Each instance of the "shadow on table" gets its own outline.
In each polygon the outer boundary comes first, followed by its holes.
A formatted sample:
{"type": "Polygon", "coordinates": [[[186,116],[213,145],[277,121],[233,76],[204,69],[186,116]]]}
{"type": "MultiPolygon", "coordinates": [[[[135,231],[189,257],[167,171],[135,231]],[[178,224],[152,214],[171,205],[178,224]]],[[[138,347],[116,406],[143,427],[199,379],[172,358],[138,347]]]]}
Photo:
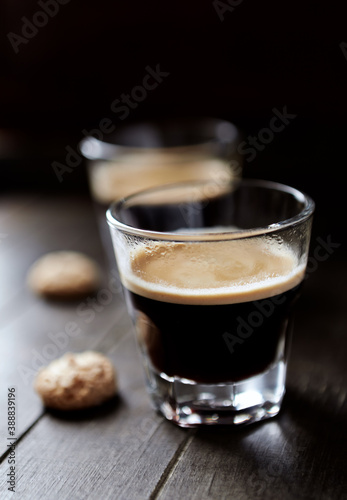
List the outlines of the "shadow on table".
{"type": "Polygon", "coordinates": [[[325,428],[330,425],[339,430],[341,434],[347,436],[347,406],[344,399],[341,402],[339,394],[330,394],[328,398],[324,398],[317,394],[311,394],[306,397],[299,393],[291,389],[287,389],[286,397],[283,402],[282,412],[279,416],[280,420],[286,416],[290,417],[293,421],[298,423],[299,425],[307,427],[308,431],[313,433],[317,431],[320,432],[325,428]]]}
{"type": "Polygon", "coordinates": [[[101,405],[85,409],[69,411],[58,410],[50,408],[46,408],[47,413],[56,418],[61,420],[70,421],[84,421],[96,419],[101,419],[109,416],[116,412],[122,405],[122,401],[121,396],[117,395],[101,405]]]}

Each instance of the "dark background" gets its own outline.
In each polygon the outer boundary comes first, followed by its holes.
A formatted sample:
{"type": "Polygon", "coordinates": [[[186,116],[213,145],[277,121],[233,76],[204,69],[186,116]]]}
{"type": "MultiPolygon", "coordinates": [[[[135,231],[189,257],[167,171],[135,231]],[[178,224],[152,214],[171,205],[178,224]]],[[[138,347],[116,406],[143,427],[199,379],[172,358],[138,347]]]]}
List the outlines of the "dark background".
{"type": "Polygon", "coordinates": [[[345,206],[346,124],[347,41],[346,12],[342,2],[240,1],[233,11],[225,10],[222,21],[213,1],[195,2],[127,2],[70,0],[26,43],[20,43],[16,55],[8,38],[10,32],[21,35],[25,18],[31,21],[41,7],[37,1],[21,1],[5,0],[3,5],[1,45],[4,55],[0,72],[0,138],[1,192],[10,192],[19,190],[60,192],[88,191],[84,165],[77,167],[59,183],[51,165],[53,161],[65,162],[66,144],[74,148],[82,137],[82,130],[97,127],[101,119],[108,116],[119,126],[140,120],[184,116],[214,116],[231,120],[243,131],[245,138],[268,126],[275,108],[296,115],[295,119],[251,162],[245,162],[244,176],[271,179],[290,184],[309,193],[317,203],[314,235],[340,243],[342,252],[346,239],[344,227],[345,206]],[[141,83],[148,66],[157,66],[171,74],[122,121],[110,109],[111,102],[141,83]]]}

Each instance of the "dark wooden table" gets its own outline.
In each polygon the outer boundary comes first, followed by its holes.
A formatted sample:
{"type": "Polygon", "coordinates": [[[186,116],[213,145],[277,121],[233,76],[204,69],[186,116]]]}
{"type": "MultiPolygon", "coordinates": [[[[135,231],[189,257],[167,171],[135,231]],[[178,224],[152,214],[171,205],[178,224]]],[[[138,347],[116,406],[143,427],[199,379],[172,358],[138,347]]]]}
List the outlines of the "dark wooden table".
{"type": "MultiPolygon", "coordinates": [[[[335,500],[347,498],[347,405],[346,398],[347,304],[346,263],[343,257],[343,249],[329,246],[333,235],[321,235],[312,242],[310,268],[298,310],[288,375],[287,392],[281,413],[273,420],[240,428],[180,429],[152,411],[145,388],[141,365],[121,293],[114,292],[110,301],[99,301],[93,315],[81,316],[81,300],[70,303],[46,301],[34,296],[25,284],[26,271],[36,258],[49,251],[63,249],[84,251],[103,265],[103,253],[92,205],[88,196],[65,197],[34,195],[3,196],[0,203],[0,267],[1,271],[0,320],[0,425],[1,433],[0,500],[17,498],[22,500],[107,499],[254,499],[308,499],[335,500]],[[38,367],[65,352],[96,349],[112,358],[119,375],[119,397],[108,405],[82,413],[62,415],[45,410],[31,386],[38,367]],[[16,447],[9,448],[7,407],[8,389],[13,387],[16,395],[16,447]],[[78,335],[68,337],[66,330],[68,323],[75,323],[78,335]],[[14,477],[15,493],[8,490],[10,474],[14,477]]],[[[104,288],[108,288],[109,277],[105,267],[104,288]]]]}

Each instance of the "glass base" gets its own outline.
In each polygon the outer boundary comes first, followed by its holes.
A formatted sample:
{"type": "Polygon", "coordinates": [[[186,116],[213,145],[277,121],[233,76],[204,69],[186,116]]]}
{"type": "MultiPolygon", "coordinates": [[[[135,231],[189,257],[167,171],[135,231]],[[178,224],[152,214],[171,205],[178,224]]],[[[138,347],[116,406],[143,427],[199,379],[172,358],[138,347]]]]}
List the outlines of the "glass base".
{"type": "Polygon", "coordinates": [[[161,413],[169,420],[182,427],[195,427],[201,425],[233,425],[248,424],[273,417],[279,413],[285,390],[286,362],[280,361],[266,372],[240,382],[230,382],[215,384],[209,384],[197,383],[190,380],[168,376],[155,370],[147,364],[145,368],[148,386],[155,409],[161,413]]]}

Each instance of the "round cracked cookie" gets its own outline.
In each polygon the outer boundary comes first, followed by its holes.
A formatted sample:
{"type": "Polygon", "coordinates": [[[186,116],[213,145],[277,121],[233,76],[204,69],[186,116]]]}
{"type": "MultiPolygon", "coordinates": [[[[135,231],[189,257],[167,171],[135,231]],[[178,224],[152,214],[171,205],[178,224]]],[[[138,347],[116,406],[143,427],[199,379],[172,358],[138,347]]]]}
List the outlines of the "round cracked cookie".
{"type": "Polygon", "coordinates": [[[117,393],[117,382],[116,373],[113,365],[107,357],[100,353],[92,351],[86,351],[81,353],[67,353],[40,370],[34,382],[34,387],[36,391],[40,396],[45,406],[59,410],[77,410],[99,405],[112,398],[117,393]]]}
{"type": "Polygon", "coordinates": [[[31,267],[28,273],[27,280],[29,287],[36,293],[43,296],[54,298],[72,298],[82,296],[95,291],[100,284],[101,276],[100,270],[97,264],[90,258],[80,252],[66,251],[58,251],[46,254],[37,260],[31,267]]]}

